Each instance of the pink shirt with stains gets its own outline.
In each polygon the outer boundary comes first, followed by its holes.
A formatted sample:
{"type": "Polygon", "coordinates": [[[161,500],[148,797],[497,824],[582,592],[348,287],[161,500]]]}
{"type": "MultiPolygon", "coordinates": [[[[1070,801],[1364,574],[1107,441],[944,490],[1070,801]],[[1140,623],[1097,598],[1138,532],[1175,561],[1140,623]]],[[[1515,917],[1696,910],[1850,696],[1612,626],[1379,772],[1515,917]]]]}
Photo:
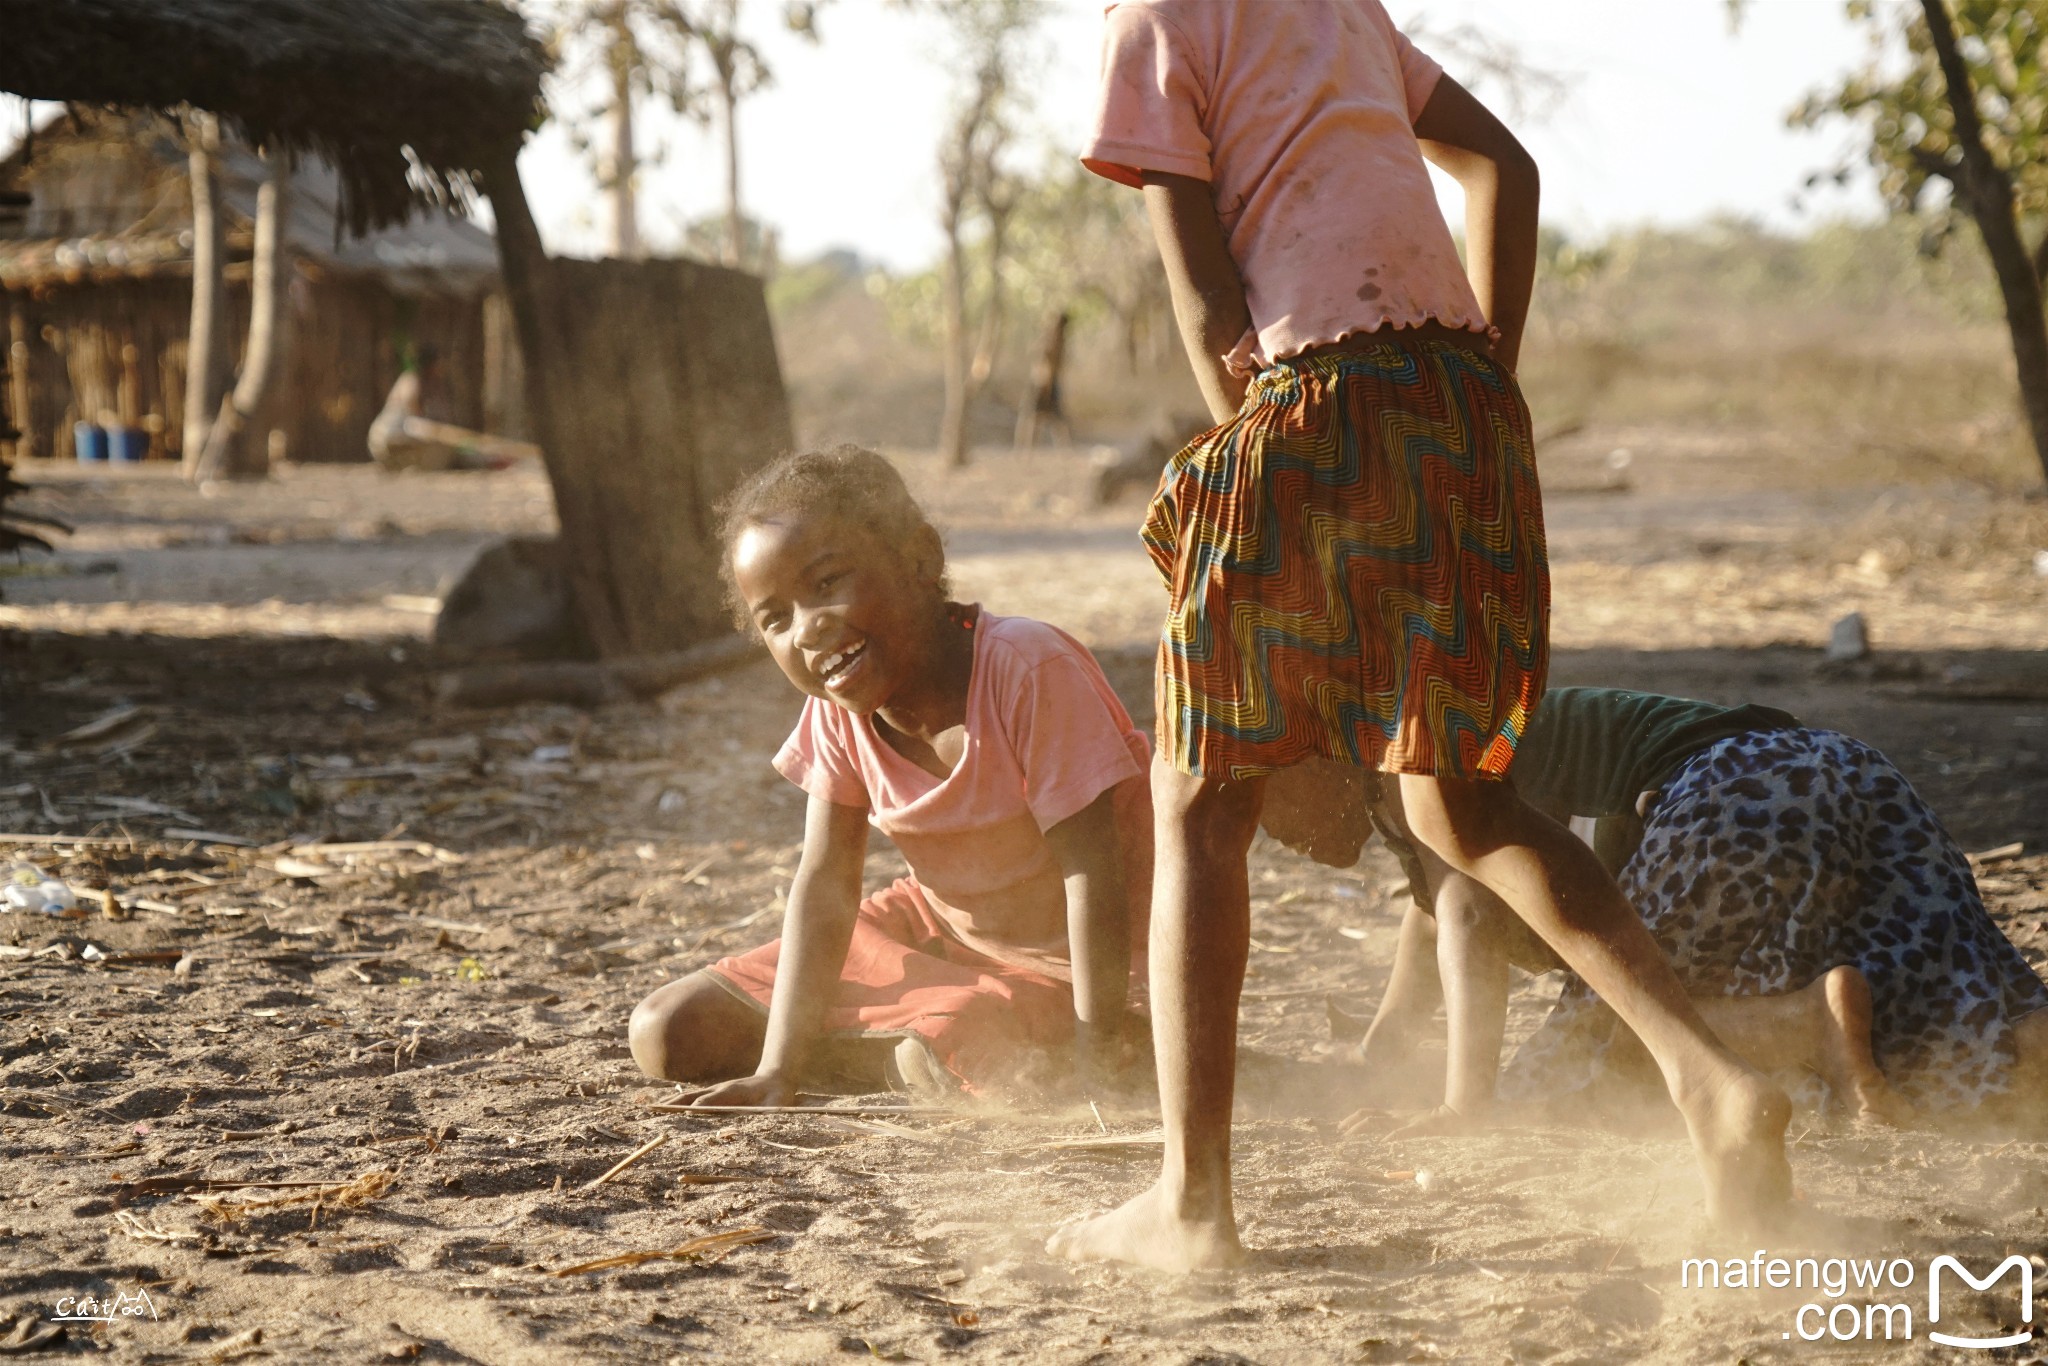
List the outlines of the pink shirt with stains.
{"type": "Polygon", "coordinates": [[[940,779],[898,752],[879,735],[872,720],[817,698],[807,699],[798,724],[773,760],[778,771],[812,796],[840,805],[868,808],[870,823],[895,842],[932,907],[962,942],[997,960],[1017,963],[1063,979],[1070,976],[1064,871],[1045,833],[1111,790],[1136,957],[1143,953],[1151,871],[1150,743],[1135,726],[1090,652],[1065,632],[1037,620],[979,612],[964,726],[965,752],[951,775],[940,779]]]}
{"type": "Polygon", "coordinates": [[[1128,0],[1108,6],[1097,119],[1081,158],[1089,170],[1134,187],[1148,170],[1208,181],[1246,292],[1252,327],[1225,358],[1236,373],[1252,374],[1279,359],[1358,334],[1432,321],[1456,329],[1490,333],[1438,205],[1413,126],[1443,72],[1397,30],[1377,0],[1128,0]]]}

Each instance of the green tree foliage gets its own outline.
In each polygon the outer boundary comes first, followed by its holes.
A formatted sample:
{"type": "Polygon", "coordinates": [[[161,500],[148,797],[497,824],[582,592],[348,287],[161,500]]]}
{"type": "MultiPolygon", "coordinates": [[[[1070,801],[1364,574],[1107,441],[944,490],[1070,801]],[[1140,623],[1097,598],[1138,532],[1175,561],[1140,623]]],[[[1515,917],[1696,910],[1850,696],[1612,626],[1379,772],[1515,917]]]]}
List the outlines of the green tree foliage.
{"type": "MultiPolygon", "coordinates": [[[[1810,129],[1842,117],[1862,125],[1869,137],[1864,153],[1888,204],[1897,212],[1922,214],[1930,221],[1929,248],[1942,244],[1969,217],[1956,191],[1965,165],[1947,89],[1920,7],[1852,0],[1847,11],[1871,29],[1871,59],[1835,86],[1813,92],[1790,113],[1792,125],[1810,129]],[[1902,44],[1906,61],[1896,60],[1902,44]]],[[[2048,37],[2048,0],[1951,0],[1958,50],[1968,70],[1987,152],[2012,181],[2016,208],[2033,241],[2037,270],[2048,217],[2048,76],[2043,69],[2043,43],[2048,37]]],[[[1845,179],[1850,168],[1844,165],[1825,178],[1845,179]]]]}

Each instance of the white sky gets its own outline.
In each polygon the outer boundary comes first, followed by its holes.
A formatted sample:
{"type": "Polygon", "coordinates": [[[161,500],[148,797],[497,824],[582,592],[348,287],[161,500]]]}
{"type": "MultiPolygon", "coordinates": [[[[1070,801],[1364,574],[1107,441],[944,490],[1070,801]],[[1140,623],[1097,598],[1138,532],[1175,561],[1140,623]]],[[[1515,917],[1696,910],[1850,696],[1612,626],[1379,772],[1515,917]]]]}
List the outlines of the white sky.
{"type": "MultiPolygon", "coordinates": [[[[1568,78],[1571,92],[1544,120],[1515,126],[1543,168],[1546,219],[1580,233],[1642,223],[1679,224],[1730,211],[1794,230],[1819,218],[1877,210],[1869,183],[1813,197],[1802,212],[1791,205],[1807,173],[1832,167],[1856,138],[1846,125],[1813,134],[1786,129],[1784,114],[1802,95],[1861,62],[1868,41],[1835,0],[1753,0],[1741,31],[1730,34],[1723,0],[1388,0],[1397,20],[1441,31],[1472,24],[1515,46],[1527,62],[1568,78]]],[[[935,150],[951,87],[944,27],[937,15],[869,0],[839,0],[821,11],[822,44],[812,48],[780,30],[778,0],[746,0],[746,11],[776,79],[740,108],[742,198],[748,212],[780,230],[785,260],[843,246],[895,268],[922,268],[937,255],[935,150]]],[[[1052,0],[1034,92],[1034,134],[1044,148],[1072,154],[1090,114],[1099,45],[1100,6],[1088,0],[1052,0]]],[[[642,121],[669,149],[665,162],[642,173],[642,234],[656,250],[677,240],[680,223],[721,209],[722,160],[711,134],[652,108],[642,121]]],[[[578,254],[602,252],[606,224],[593,179],[562,127],[550,125],[522,157],[522,173],[550,248],[578,254]]],[[[1287,0],[1269,0],[1279,19],[1287,0]]]]}

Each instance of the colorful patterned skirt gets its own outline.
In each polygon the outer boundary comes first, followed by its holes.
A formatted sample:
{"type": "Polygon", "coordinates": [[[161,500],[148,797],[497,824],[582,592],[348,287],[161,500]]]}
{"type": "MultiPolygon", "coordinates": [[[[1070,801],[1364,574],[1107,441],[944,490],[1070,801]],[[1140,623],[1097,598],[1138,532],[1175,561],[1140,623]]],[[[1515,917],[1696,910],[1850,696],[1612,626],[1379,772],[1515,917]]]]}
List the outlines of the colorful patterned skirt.
{"type": "Polygon", "coordinates": [[[1549,588],[1541,503],[1527,411],[1513,377],[1482,354],[1439,340],[1398,340],[1346,353],[1282,361],[1255,377],[1239,413],[1170,460],[1144,527],[1143,538],[1170,591],[1156,682],[1160,753],[1183,772],[1233,779],[1271,772],[1317,756],[1380,770],[1456,777],[1501,776],[1544,685],[1548,659],[1549,588]]]}

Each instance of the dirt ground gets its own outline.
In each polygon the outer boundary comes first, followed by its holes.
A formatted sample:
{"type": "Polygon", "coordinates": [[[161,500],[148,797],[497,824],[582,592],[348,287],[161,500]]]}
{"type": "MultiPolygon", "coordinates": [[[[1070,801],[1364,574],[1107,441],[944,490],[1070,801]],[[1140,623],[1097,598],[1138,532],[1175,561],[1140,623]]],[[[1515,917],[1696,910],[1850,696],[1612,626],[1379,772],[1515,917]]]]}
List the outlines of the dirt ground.
{"type": "MultiPolygon", "coordinates": [[[[1801,1342],[1820,1290],[1703,1290],[1680,1281],[1682,1258],[1745,1256],[1706,1229],[1685,1144],[1661,1114],[1631,1132],[1552,1128],[1433,1140],[1342,1139],[1335,1122],[1360,1100],[1398,1100],[1333,1060],[1333,1024],[1369,1013],[1384,980],[1401,902],[1398,870],[1380,851],[1335,874],[1263,843],[1254,853],[1255,948],[1241,1031],[1248,1052],[1236,1145],[1249,1268],[1186,1280],[1048,1262],[1040,1249],[1053,1226],[1138,1190],[1158,1156],[1144,1107],[757,1116],[661,1113],[623,1046],[627,1011],[659,982],[772,934],[797,853],[801,798],[766,765],[798,703],[766,663],[692,684],[644,706],[437,711],[428,613],[444,581],[490,536],[547,527],[549,499],[537,473],[383,479],[366,470],[295,470],[269,485],[203,497],[153,469],[96,474],[31,468],[44,507],[81,526],[52,569],[0,579],[0,824],[16,857],[81,888],[82,918],[0,913],[0,1349],[126,1295],[111,1323],[71,1322],[41,1350],[136,1360],[1017,1360],[1075,1362],[1914,1360],[1926,1355],[1928,1262],[1950,1252],[1980,1273],[2014,1250],[2043,1268],[2048,1141],[1793,1125],[1803,1222],[1767,1255],[1907,1259],[1911,1288],[1845,1295],[1912,1307],[1912,1342],[1801,1342]],[[680,1248],[678,1258],[581,1271],[608,1256],[680,1248]]],[[[1871,487],[1760,437],[1607,429],[1545,452],[1556,589],[1556,682],[1622,684],[1780,705],[1884,748],[1975,853],[1988,902],[2038,967],[2048,958],[2048,576],[2048,508],[1962,486],[1871,487]],[[1830,623],[1860,610],[1877,649],[1860,663],[1822,664],[1830,623]]],[[[1088,640],[1143,721],[1159,592],[1131,534],[1138,506],[1084,507],[1082,456],[990,457],[959,477],[904,458],[948,532],[960,596],[1058,621],[1088,640]]],[[[2009,1284],[1967,1295],[1951,1280],[1938,1328],[1977,1335],[2018,1317],[2009,1284]]],[[[1555,984],[1518,982],[1513,1034],[1533,1028],[1555,984]]],[[[880,846],[870,881],[901,865],[880,846]]]]}

